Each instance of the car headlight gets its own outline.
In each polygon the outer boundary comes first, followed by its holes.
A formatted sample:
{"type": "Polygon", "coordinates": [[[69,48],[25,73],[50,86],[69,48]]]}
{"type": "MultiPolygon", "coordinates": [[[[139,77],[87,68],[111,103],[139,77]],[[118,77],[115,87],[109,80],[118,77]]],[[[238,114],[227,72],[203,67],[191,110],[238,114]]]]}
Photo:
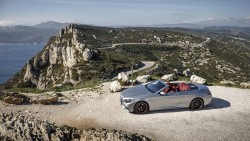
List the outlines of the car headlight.
{"type": "Polygon", "coordinates": [[[135,100],[133,99],[123,99],[123,102],[128,103],[130,103],[135,100]]]}

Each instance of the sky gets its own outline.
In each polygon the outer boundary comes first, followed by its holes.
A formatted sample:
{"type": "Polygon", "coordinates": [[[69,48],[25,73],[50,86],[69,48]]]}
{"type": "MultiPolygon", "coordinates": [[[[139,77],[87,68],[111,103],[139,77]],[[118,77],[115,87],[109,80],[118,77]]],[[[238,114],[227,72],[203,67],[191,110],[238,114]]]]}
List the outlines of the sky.
{"type": "Polygon", "coordinates": [[[166,24],[189,23],[211,19],[219,19],[242,18],[250,17],[250,0],[0,0],[0,25],[32,25],[47,21],[66,22],[99,25],[143,25],[166,24]]]}

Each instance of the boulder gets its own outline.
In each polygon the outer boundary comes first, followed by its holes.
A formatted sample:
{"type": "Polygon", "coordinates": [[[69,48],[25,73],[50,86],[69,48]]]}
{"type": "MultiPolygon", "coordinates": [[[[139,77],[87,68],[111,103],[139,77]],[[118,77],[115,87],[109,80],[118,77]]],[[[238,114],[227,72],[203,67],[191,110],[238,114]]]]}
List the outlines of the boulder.
{"type": "Polygon", "coordinates": [[[113,81],[110,85],[109,90],[112,92],[117,92],[122,90],[122,87],[119,81],[115,80],[117,81],[113,81]]]}
{"type": "Polygon", "coordinates": [[[118,74],[118,80],[121,80],[123,82],[128,82],[129,80],[128,75],[127,77],[126,73],[122,72],[118,74]]]}
{"type": "Polygon", "coordinates": [[[35,96],[31,98],[30,102],[34,104],[46,104],[44,105],[51,104],[56,104],[54,103],[58,102],[58,96],[43,95],[39,95],[41,96],[35,96]]]}
{"type": "Polygon", "coordinates": [[[11,93],[13,94],[9,93],[6,93],[4,97],[3,102],[10,104],[14,104],[18,105],[22,104],[27,101],[28,101],[29,98],[24,95],[17,93],[11,93]]]}
{"type": "Polygon", "coordinates": [[[196,75],[192,75],[190,78],[190,81],[194,83],[205,84],[206,83],[206,79],[203,78],[196,75]]]}
{"type": "Polygon", "coordinates": [[[187,69],[183,71],[183,75],[187,77],[189,77],[193,74],[192,73],[190,69],[187,69]]]}
{"type": "Polygon", "coordinates": [[[141,83],[145,83],[149,81],[151,77],[150,75],[141,75],[143,76],[138,76],[136,79],[137,82],[141,83]]]}
{"type": "Polygon", "coordinates": [[[162,75],[161,79],[167,81],[173,80],[174,78],[174,74],[168,74],[163,76],[162,75]]]}
{"type": "Polygon", "coordinates": [[[220,81],[220,84],[225,85],[235,85],[235,82],[226,80],[222,80],[224,81],[220,81]]]}
{"type": "Polygon", "coordinates": [[[243,82],[239,84],[241,85],[240,86],[243,88],[250,88],[250,82],[243,82]]]}
{"type": "Polygon", "coordinates": [[[175,74],[181,76],[182,75],[181,71],[177,70],[179,69],[175,69],[173,70],[175,74]]]}
{"type": "Polygon", "coordinates": [[[87,61],[91,59],[93,55],[93,51],[90,49],[88,48],[87,47],[83,53],[83,58],[86,62],[87,61]]]}

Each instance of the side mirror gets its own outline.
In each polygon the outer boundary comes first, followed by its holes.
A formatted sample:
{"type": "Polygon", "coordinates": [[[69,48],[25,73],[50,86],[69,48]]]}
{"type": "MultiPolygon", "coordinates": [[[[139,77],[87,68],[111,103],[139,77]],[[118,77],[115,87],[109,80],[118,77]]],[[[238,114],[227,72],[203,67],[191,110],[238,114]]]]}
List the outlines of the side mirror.
{"type": "Polygon", "coordinates": [[[160,95],[165,95],[166,93],[162,91],[161,93],[160,91],[160,95]]]}

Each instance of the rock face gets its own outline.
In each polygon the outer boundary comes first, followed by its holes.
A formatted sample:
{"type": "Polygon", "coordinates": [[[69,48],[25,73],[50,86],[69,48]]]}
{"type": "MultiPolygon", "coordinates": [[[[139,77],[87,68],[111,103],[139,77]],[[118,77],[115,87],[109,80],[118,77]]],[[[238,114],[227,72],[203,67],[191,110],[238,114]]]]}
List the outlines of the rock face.
{"type": "Polygon", "coordinates": [[[168,74],[163,76],[162,75],[161,79],[166,81],[170,81],[174,79],[174,74],[168,74]]]}
{"type": "Polygon", "coordinates": [[[117,92],[122,90],[122,87],[120,83],[118,82],[120,81],[113,81],[110,85],[109,90],[112,92],[117,92]]]}
{"type": "Polygon", "coordinates": [[[243,82],[239,84],[241,85],[240,86],[243,88],[250,88],[250,82],[243,82]]]}
{"type": "Polygon", "coordinates": [[[18,83],[18,85],[36,88],[40,89],[44,89],[51,86],[62,83],[70,83],[74,84],[80,80],[76,77],[81,73],[78,71],[74,71],[77,69],[73,66],[80,62],[87,62],[92,59],[92,58],[95,53],[94,51],[85,46],[86,45],[79,40],[80,33],[74,24],[71,24],[65,27],[67,28],[61,30],[58,36],[52,37],[48,43],[42,51],[34,57],[27,62],[24,72],[23,81],[18,83]]]}
{"type": "Polygon", "coordinates": [[[148,141],[152,140],[142,135],[129,133],[122,131],[106,130],[104,129],[100,130],[96,129],[86,130],[81,131],[75,128],[69,127],[68,126],[58,127],[51,123],[46,120],[38,120],[33,117],[29,116],[25,116],[20,114],[19,115],[15,115],[12,113],[2,113],[0,116],[0,139],[24,141],[40,140],[49,141],[49,140],[54,141],[58,140],[59,141],[74,141],[78,140],[82,141],[99,140],[120,141],[129,140],[148,141]]]}
{"type": "Polygon", "coordinates": [[[196,75],[192,75],[190,78],[190,81],[194,83],[205,84],[206,83],[206,79],[203,78],[196,75]]]}
{"type": "Polygon", "coordinates": [[[87,47],[83,53],[83,57],[85,61],[89,61],[92,57],[94,53],[93,51],[88,48],[87,47]]]}
{"type": "Polygon", "coordinates": [[[235,82],[227,80],[222,80],[224,81],[220,81],[220,84],[225,85],[235,85],[235,82]]]}
{"type": "Polygon", "coordinates": [[[58,97],[56,96],[44,95],[40,95],[42,96],[35,96],[30,99],[30,103],[37,104],[43,104],[47,105],[50,104],[54,104],[58,102],[58,97]]]}
{"type": "Polygon", "coordinates": [[[11,93],[13,94],[9,93],[6,93],[4,97],[3,102],[10,104],[14,104],[19,105],[24,103],[28,101],[29,98],[21,94],[17,93],[11,93]]]}
{"type": "Polygon", "coordinates": [[[145,83],[149,81],[151,77],[150,75],[141,75],[143,76],[138,76],[136,79],[137,82],[140,83],[145,83]]]}
{"type": "Polygon", "coordinates": [[[102,141],[100,140],[107,141],[145,141],[152,140],[146,137],[141,135],[128,133],[120,131],[116,131],[103,129],[102,130],[90,129],[92,130],[84,131],[83,132],[81,136],[81,141],[102,141]]]}
{"type": "Polygon", "coordinates": [[[123,72],[122,72],[118,74],[118,80],[121,80],[123,82],[128,82],[129,80],[128,76],[123,72]]]}

